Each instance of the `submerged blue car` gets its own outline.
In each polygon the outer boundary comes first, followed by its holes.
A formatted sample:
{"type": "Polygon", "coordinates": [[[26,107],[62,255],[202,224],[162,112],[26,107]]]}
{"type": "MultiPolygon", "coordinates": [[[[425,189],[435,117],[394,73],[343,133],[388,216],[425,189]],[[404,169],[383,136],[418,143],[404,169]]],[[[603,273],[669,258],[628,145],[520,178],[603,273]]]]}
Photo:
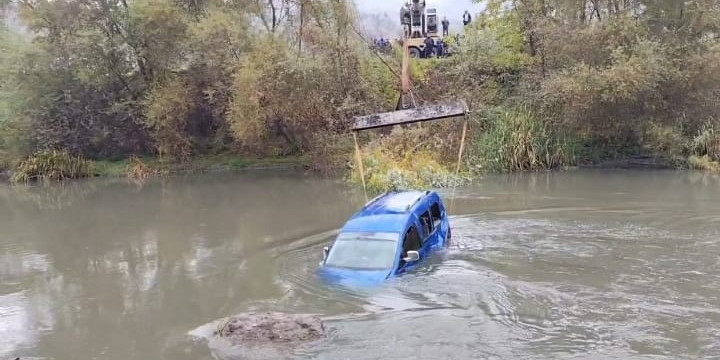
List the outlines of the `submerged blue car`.
{"type": "Polygon", "coordinates": [[[323,249],[323,258],[319,272],[325,280],[366,284],[376,283],[406,271],[428,256],[430,252],[447,244],[451,236],[451,230],[445,207],[439,195],[431,191],[405,191],[401,192],[387,192],[370,201],[359,211],[352,216],[341,229],[332,246],[323,249]]]}

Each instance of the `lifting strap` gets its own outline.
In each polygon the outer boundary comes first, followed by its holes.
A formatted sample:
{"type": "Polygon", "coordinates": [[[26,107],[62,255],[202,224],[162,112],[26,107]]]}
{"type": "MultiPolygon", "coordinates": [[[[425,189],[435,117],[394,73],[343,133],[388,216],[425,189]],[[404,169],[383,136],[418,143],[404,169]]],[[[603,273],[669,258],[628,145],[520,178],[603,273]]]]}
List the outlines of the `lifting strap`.
{"type": "Polygon", "coordinates": [[[353,135],[355,146],[356,160],[358,165],[359,173],[362,182],[365,199],[366,203],[368,201],[368,197],[366,185],[365,180],[363,165],[361,154],[361,152],[357,138],[357,133],[353,131],[353,135]]]}

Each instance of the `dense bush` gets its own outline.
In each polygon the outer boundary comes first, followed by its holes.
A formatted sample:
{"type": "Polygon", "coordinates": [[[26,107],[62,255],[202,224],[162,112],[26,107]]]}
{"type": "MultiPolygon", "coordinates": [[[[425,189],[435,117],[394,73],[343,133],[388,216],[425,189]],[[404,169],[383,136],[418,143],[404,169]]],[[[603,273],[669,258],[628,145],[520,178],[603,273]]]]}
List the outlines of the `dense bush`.
{"type": "Polygon", "coordinates": [[[642,137],[641,141],[645,149],[655,156],[664,158],[670,164],[678,168],[686,167],[687,163],[687,158],[690,152],[688,140],[681,125],[666,125],[651,123],[646,130],[642,137]]]}
{"type": "Polygon", "coordinates": [[[191,145],[188,134],[187,128],[189,117],[193,110],[193,101],[187,85],[181,79],[170,79],[151,90],[145,112],[145,120],[155,140],[155,146],[160,157],[168,157],[180,161],[187,160],[191,154],[191,145]]]}
{"type": "Polygon", "coordinates": [[[490,0],[487,9],[467,32],[459,54],[445,70],[459,87],[457,92],[470,99],[476,112],[488,121],[473,134],[474,146],[471,166],[492,170],[510,170],[547,168],[645,153],[665,158],[680,167],[692,153],[701,156],[712,152],[697,143],[713,145],[712,132],[702,127],[708,118],[716,122],[720,115],[720,42],[716,33],[720,22],[720,8],[708,2],[582,1],[550,0],[520,0],[507,7],[500,1],[490,0]],[[517,112],[518,107],[533,110],[517,112]]]}

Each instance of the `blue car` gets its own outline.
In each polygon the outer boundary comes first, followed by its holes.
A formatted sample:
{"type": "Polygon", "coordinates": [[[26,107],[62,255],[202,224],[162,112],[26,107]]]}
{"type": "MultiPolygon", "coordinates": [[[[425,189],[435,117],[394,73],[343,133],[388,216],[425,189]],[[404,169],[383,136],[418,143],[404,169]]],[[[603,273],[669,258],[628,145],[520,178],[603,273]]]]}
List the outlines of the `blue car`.
{"type": "Polygon", "coordinates": [[[341,229],[332,246],[323,249],[323,258],[319,272],[323,278],[343,283],[362,284],[374,284],[407,271],[429,255],[431,251],[445,246],[451,238],[451,230],[445,207],[439,195],[431,191],[386,192],[369,202],[349,219],[341,229]]]}

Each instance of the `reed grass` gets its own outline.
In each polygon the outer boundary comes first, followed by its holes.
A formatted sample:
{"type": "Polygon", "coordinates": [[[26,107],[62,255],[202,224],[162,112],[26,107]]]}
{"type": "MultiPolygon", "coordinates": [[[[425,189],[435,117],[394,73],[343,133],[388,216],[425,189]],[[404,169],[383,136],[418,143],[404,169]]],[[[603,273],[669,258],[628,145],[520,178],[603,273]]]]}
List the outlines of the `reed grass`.
{"type": "Polygon", "coordinates": [[[712,159],[707,155],[699,156],[693,155],[689,157],[688,162],[689,166],[693,169],[706,171],[720,173],[720,162],[716,161],[712,159]]]}
{"type": "Polygon", "coordinates": [[[93,163],[80,157],[72,155],[65,151],[52,150],[38,153],[22,161],[12,176],[11,182],[16,183],[26,183],[32,181],[56,181],[68,179],[76,179],[93,176],[93,163]]]}
{"type": "Polygon", "coordinates": [[[506,171],[547,170],[576,165],[578,148],[577,143],[565,137],[535,115],[533,111],[522,107],[490,114],[485,131],[481,133],[476,140],[470,156],[471,167],[480,171],[506,171]]]}
{"type": "Polygon", "coordinates": [[[697,134],[691,141],[690,149],[692,154],[688,159],[688,166],[692,169],[700,170],[717,173],[720,172],[720,130],[718,124],[712,121],[707,121],[702,125],[697,134]]]}
{"type": "Polygon", "coordinates": [[[692,142],[692,146],[694,154],[701,157],[706,156],[713,161],[720,161],[720,126],[716,122],[706,121],[701,128],[695,137],[692,142]]]}

